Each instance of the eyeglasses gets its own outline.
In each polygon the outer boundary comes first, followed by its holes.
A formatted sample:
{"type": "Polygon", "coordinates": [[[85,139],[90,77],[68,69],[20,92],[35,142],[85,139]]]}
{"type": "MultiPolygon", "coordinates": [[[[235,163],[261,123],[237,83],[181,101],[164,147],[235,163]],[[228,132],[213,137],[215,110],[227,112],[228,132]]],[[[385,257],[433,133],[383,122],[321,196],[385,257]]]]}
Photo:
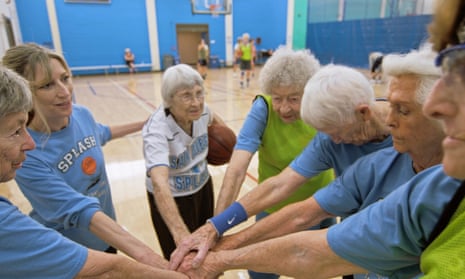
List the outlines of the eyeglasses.
{"type": "Polygon", "coordinates": [[[455,69],[459,66],[465,66],[465,44],[459,44],[461,45],[456,45],[452,47],[442,50],[438,55],[435,62],[436,66],[440,66],[444,74],[445,73],[450,72],[455,69]]]}
{"type": "Polygon", "coordinates": [[[190,104],[194,102],[194,100],[198,100],[199,102],[203,102],[204,100],[205,95],[203,89],[202,91],[194,93],[186,92],[176,95],[184,104],[190,104]]]}

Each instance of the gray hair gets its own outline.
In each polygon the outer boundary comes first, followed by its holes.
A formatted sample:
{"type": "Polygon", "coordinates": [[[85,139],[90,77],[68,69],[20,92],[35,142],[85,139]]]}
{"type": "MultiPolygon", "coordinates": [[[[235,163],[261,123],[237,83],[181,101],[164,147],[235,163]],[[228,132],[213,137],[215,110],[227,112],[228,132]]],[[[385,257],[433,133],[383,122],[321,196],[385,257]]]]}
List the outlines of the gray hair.
{"type": "Polygon", "coordinates": [[[425,102],[435,83],[441,76],[441,69],[435,66],[435,58],[437,54],[432,50],[430,45],[428,44],[423,46],[418,50],[414,50],[405,55],[393,54],[385,56],[383,62],[383,72],[389,76],[414,75],[418,77],[418,81],[416,93],[416,100],[419,104],[423,104],[425,102]]]}
{"type": "Polygon", "coordinates": [[[370,108],[375,104],[375,96],[374,91],[369,81],[363,74],[356,70],[346,66],[329,64],[318,71],[308,82],[305,87],[301,108],[301,118],[305,123],[318,129],[323,129],[327,127],[339,127],[345,124],[350,124],[356,121],[355,111],[356,107],[362,104],[367,104],[370,108]]]}
{"type": "Polygon", "coordinates": [[[2,66],[0,66],[0,119],[12,113],[24,112],[25,113],[29,112],[32,108],[32,95],[29,86],[28,82],[23,78],[13,71],[2,66]]]}
{"type": "Polygon", "coordinates": [[[266,62],[260,72],[259,83],[262,93],[269,95],[272,93],[272,88],[284,86],[294,86],[298,91],[303,93],[306,82],[320,69],[320,63],[309,50],[303,50],[295,51],[289,48],[283,47],[279,47],[266,62]]]}
{"type": "Polygon", "coordinates": [[[185,64],[179,64],[170,67],[165,71],[163,75],[161,91],[163,102],[165,108],[169,108],[173,97],[176,93],[182,90],[190,89],[197,85],[201,86],[203,91],[204,89],[203,80],[199,73],[190,66],[185,64]]]}

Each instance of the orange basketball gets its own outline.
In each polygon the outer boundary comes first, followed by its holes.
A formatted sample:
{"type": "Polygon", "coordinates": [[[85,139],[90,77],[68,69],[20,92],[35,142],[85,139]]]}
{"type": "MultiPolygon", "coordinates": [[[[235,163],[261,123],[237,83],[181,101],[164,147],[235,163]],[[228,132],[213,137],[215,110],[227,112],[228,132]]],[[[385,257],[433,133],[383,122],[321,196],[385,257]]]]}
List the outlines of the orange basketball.
{"type": "Polygon", "coordinates": [[[229,162],[236,142],[236,136],[232,130],[228,127],[224,125],[215,124],[208,127],[208,151],[207,160],[209,164],[218,166],[219,165],[223,165],[229,162]]]}

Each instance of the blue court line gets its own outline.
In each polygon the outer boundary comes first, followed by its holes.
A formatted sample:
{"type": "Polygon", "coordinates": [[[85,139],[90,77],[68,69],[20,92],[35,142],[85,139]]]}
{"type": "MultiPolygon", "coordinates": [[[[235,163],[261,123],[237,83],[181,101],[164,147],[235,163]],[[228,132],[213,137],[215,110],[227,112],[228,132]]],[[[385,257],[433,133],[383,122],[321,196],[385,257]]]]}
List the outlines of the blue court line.
{"type": "Polygon", "coordinates": [[[97,93],[95,89],[93,87],[89,81],[87,81],[87,83],[89,87],[89,88],[94,95],[97,95],[97,93]]]}

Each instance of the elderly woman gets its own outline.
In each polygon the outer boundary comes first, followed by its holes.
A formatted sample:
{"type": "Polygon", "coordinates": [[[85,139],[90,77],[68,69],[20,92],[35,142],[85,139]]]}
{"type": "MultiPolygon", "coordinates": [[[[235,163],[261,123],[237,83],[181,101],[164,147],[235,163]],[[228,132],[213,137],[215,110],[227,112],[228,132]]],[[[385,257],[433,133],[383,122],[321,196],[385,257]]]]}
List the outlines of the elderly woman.
{"type": "MultiPolygon", "coordinates": [[[[428,101],[425,109],[431,115],[445,120],[447,137],[442,141],[445,148],[444,168],[437,164],[441,157],[440,141],[444,136],[437,121],[426,119],[421,113],[421,104],[433,84],[426,66],[420,63],[418,58],[405,60],[412,66],[406,67],[406,63],[399,63],[396,69],[389,70],[390,59],[387,55],[386,60],[387,71],[394,76],[389,85],[389,99],[392,108],[387,121],[391,127],[397,155],[388,149],[382,150],[362,158],[340,176],[339,181],[347,180],[344,186],[328,191],[327,195],[350,197],[347,201],[348,205],[317,198],[327,187],[314,194],[318,204],[313,203],[314,209],[306,209],[311,213],[320,202],[324,210],[346,209],[349,214],[353,205],[362,200],[361,208],[367,207],[327,230],[305,231],[267,240],[238,249],[210,252],[201,268],[190,270],[189,278],[211,278],[225,270],[231,269],[250,268],[270,272],[279,272],[295,278],[308,278],[308,274],[312,274],[312,278],[330,278],[338,275],[371,271],[392,278],[412,278],[420,273],[419,263],[420,255],[428,245],[442,221],[445,209],[457,208],[457,201],[461,201],[465,192],[461,182],[446,175],[443,170],[461,179],[465,177],[461,164],[453,164],[460,161],[456,154],[463,154],[459,123],[463,114],[460,108],[463,101],[456,97],[463,88],[462,80],[439,81],[432,94],[433,102],[438,102],[428,111],[428,101]],[[411,69],[421,72],[429,82],[420,82],[411,69]],[[404,184],[392,187],[396,183],[408,178],[414,172],[420,172],[404,184]],[[450,83],[452,91],[439,94],[436,90],[445,89],[450,83]],[[357,168],[357,172],[350,175],[357,168]]],[[[460,278],[463,271],[460,257],[463,253],[463,203],[452,218],[453,227],[438,238],[438,246],[444,245],[443,249],[427,258],[427,270],[423,269],[428,276],[429,269],[434,269],[431,278],[460,278]],[[453,249],[455,257],[448,254],[448,247],[453,249]],[[441,267],[434,260],[441,258],[441,267]]],[[[292,215],[287,211],[287,220],[291,223],[297,213],[292,215]]],[[[294,213],[304,208],[292,205],[294,213]]],[[[184,262],[183,267],[189,268],[189,262],[184,262]]],[[[464,75],[462,69],[455,73],[464,75]]],[[[430,59],[429,68],[434,68],[430,59]]],[[[285,224],[279,222],[279,229],[285,224]]]]}
{"type": "MultiPolygon", "coordinates": [[[[465,180],[465,67],[465,1],[456,0],[438,2],[434,19],[430,27],[431,39],[437,51],[441,51],[436,61],[438,66],[442,67],[443,75],[430,96],[424,107],[424,112],[431,117],[438,119],[443,123],[446,138],[443,142],[444,156],[443,160],[444,170],[447,174],[461,180],[465,180]]],[[[463,263],[465,232],[464,228],[465,208],[465,183],[462,182],[461,188],[455,195],[451,202],[443,213],[435,229],[435,234],[430,237],[430,244],[421,256],[421,266],[426,278],[459,278],[463,276],[465,269],[463,263]]]]}
{"type": "Polygon", "coordinates": [[[149,204],[154,227],[165,258],[169,259],[171,253],[182,238],[205,223],[213,214],[214,198],[212,180],[208,171],[206,158],[208,150],[208,126],[214,122],[224,124],[222,120],[212,112],[204,102],[204,93],[203,80],[199,73],[187,65],[181,64],[170,67],[166,70],[163,76],[161,92],[163,103],[151,116],[143,128],[143,140],[147,174],[146,184],[149,204]]]}
{"type": "Polygon", "coordinates": [[[21,190],[32,205],[33,211],[29,214],[40,223],[56,230],[72,240],[92,249],[114,253],[119,249],[136,260],[157,266],[165,266],[164,260],[146,245],[132,235],[115,221],[116,217],[111,195],[111,190],[106,172],[102,146],[109,141],[141,129],[144,121],[115,126],[109,126],[98,123],[87,108],[73,103],[73,86],[70,69],[63,57],[51,50],[35,44],[24,44],[10,48],[2,58],[3,65],[17,72],[29,81],[33,93],[34,105],[28,124],[28,131],[39,147],[29,152],[27,160],[17,174],[16,180],[21,190]]]}
{"type": "MultiPolygon", "coordinates": [[[[24,215],[12,204],[6,198],[0,197],[0,278],[84,278],[188,278],[181,274],[171,271],[163,270],[136,262],[125,256],[106,253],[87,248],[65,237],[56,231],[45,227],[24,215]]],[[[32,96],[27,82],[17,74],[6,68],[0,66],[0,182],[4,183],[14,178],[26,157],[26,152],[30,152],[36,145],[27,130],[26,125],[28,117],[28,112],[32,107],[32,96]]]]}
{"type": "MultiPolygon", "coordinates": [[[[392,145],[392,140],[389,134],[389,128],[385,122],[389,107],[389,103],[384,100],[376,101],[372,86],[365,76],[356,70],[345,67],[338,67],[328,66],[314,74],[306,76],[314,81],[310,86],[304,87],[308,80],[298,78],[303,91],[302,104],[293,106],[294,117],[299,120],[301,114],[304,118],[298,122],[305,126],[315,127],[327,133],[317,133],[307,145],[302,146],[301,151],[289,155],[289,160],[258,186],[219,215],[227,219],[243,207],[245,212],[243,220],[260,212],[265,209],[283,201],[298,189],[302,191],[307,191],[308,197],[317,190],[310,182],[321,173],[334,168],[337,177],[349,166],[362,156],[392,145]],[[311,110],[312,115],[307,114],[311,110]]],[[[232,162],[229,167],[229,176],[225,176],[216,211],[218,214],[236,198],[245,173],[241,166],[249,163],[244,160],[235,167],[232,162]]],[[[265,64],[260,76],[270,84],[284,79],[291,80],[299,73],[305,73],[292,66],[289,70],[273,60],[265,64]],[[270,62],[275,75],[266,74],[266,66],[270,62]],[[281,67],[284,75],[279,76],[281,67]]],[[[191,242],[186,242],[186,248],[180,251],[179,256],[173,257],[173,263],[177,263],[184,254],[193,246],[209,247],[213,245],[216,239],[214,224],[206,224],[200,232],[191,236],[191,242]]],[[[298,65],[305,59],[297,58],[291,62],[298,65]]],[[[199,253],[197,260],[201,261],[203,253],[199,253]]],[[[237,156],[247,151],[237,150],[237,156]]],[[[282,148],[288,151],[289,145],[285,144],[282,148]]],[[[304,62],[305,67],[309,67],[309,62],[304,62]]],[[[233,222],[228,228],[238,224],[233,222]]],[[[287,90],[288,94],[293,90],[287,90]]]]}
{"type": "MultiPolygon", "coordinates": [[[[218,200],[216,213],[221,212],[232,203],[232,214],[222,221],[215,218],[211,219],[208,225],[214,239],[217,234],[222,234],[224,229],[246,219],[247,215],[238,203],[233,203],[237,196],[244,181],[248,167],[254,154],[258,151],[258,161],[259,183],[279,173],[300,153],[316,133],[315,129],[305,124],[300,118],[301,100],[306,82],[316,73],[320,66],[318,60],[308,51],[295,51],[285,48],[279,48],[266,63],[260,72],[259,81],[263,94],[257,96],[239,134],[231,160],[226,171],[218,200]],[[227,223],[227,219],[235,221],[227,223]],[[210,223],[216,224],[214,229],[210,223]],[[236,218],[233,216],[238,213],[236,218]]],[[[328,184],[333,178],[332,171],[326,171],[310,180],[290,197],[274,207],[263,207],[264,212],[258,214],[256,219],[259,220],[276,211],[287,204],[302,200],[312,195],[315,191],[328,184]]],[[[251,277],[255,278],[259,276],[274,278],[279,275],[264,275],[251,272],[251,277]]],[[[333,223],[328,219],[321,227],[326,227],[333,223]]],[[[251,203],[261,203],[260,197],[251,203]]]]}
{"type": "MultiPolygon", "coordinates": [[[[386,120],[391,129],[391,133],[394,141],[393,147],[389,147],[362,157],[345,170],[334,182],[316,192],[314,196],[304,201],[288,206],[277,213],[238,233],[231,236],[227,236],[220,242],[219,246],[226,245],[222,242],[233,242],[235,247],[242,246],[302,230],[317,223],[322,219],[334,216],[340,216],[345,218],[384,198],[390,193],[419,173],[440,163],[442,158],[441,142],[444,137],[441,127],[437,121],[426,118],[422,112],[422,105],[425,101],[435,82],[439,79],[440,72],[432,63],[435,54],[429,50],[423,50],[419,52],[412,52],[405,56],[392,55],[386,56],[385,66],[387,75],[391,78],[388,89],[388,97],[391,108],[386,120]]],[[[324,81],[318,78],[323,74],[329,79],[339,76],[338,71],[333,71],[333,76],[326,76],[325,71],[344,66],[330,65],[320,70],[308,84],[308,88],[324,81]]],[[[376,274],[357,274],[354,278],[382,278],[376,274]]]]}

